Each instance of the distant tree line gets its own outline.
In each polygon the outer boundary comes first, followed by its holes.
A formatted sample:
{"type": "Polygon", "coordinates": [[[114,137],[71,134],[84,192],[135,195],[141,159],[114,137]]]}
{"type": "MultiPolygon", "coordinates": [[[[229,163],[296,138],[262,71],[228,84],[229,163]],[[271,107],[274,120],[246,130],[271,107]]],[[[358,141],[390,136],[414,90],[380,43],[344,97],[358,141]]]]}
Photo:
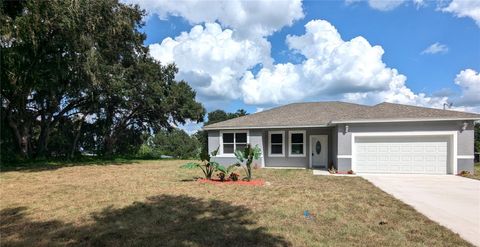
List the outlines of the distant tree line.
{"type": "Polygon", "coordinates": [[[145,35],[139,31],[145,13],[139,7],[120,3],[116,0],[83,0],[57,1],[30,0],[26,1],[0,1],[1,89],[1,161],[6,161],[56,157],[74,157],[83,153],[108,156],[136,153],[151,135],[164,150],[174,150],[170,144],[166,145],[160,143],[171,136],[180,136],[177,141],[187,137],[172,127],[189,121],[203,121],[205,111],[202,105],[195,101],[195,92],[186,82],[174,80],[178,69],[173,65],[166,65],[156,61],[148,53],[148,48],[144,45],[145,35]]]}

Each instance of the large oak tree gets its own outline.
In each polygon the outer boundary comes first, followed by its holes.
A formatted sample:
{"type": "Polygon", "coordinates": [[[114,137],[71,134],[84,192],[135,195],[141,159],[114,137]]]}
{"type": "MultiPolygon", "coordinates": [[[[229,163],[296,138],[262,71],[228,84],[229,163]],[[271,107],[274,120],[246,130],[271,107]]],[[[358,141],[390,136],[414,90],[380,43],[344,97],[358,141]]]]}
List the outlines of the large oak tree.
{"type": "Polygon", "coordinates": [[[201,104],[195,101],[195,93],[185,81],[175,81],[176,69],[174,65],[163,65],[151,58],[144,44],[146,36],[139,31],[145,13],[137,7],[120,3],[116,0],[79,0],[59,1],[29,0],[25,1],[2,1],[0,17],[2,125],[2,160],[6,154],[27,158],[55,155],[71,155],[82,149],[90,149],[101,154],[114,154],[124,149],[123,145],[138,146],[134,139],[140,138],[144,132],[152,133],[189,120],[202,121],[205,112],[201,104]]]}

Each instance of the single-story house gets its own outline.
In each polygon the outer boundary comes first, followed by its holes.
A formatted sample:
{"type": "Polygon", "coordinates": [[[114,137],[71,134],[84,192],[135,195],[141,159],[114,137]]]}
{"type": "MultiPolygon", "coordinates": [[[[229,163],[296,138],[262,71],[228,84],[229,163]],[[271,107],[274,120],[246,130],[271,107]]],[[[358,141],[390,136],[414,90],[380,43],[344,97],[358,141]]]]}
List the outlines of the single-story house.
{"type": "Polygon", "coordinates": [[[474,172],[474,121],[480,120],[480,114],[388,103],[383,103],[372,106],[341,102],[312,102],[310,103],[294,103],[249,115],[204,126],[208,134],[208,144],[209,152],[219,148],[219,153],[215,160],[222,164],[231,164],[235,162],[234,150],[244,148],[247,143],[260,146],[262,153],[261,158],[255,162],[258,167],[295,167],[328,169],[333,167],[339,171],[352,171],[358,173],[407,173],[430,174],[457,174],[463,171],[474,172]]]}

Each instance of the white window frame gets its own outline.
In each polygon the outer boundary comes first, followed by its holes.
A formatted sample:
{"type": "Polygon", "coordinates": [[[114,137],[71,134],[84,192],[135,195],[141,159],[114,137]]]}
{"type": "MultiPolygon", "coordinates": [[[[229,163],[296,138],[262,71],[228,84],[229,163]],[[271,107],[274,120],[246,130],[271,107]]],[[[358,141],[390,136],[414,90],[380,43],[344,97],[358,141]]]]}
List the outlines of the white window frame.
{"type": "MultiPolygon", "coordinates": [[[[306,131],[304,130],[297,130],[295,131],[289,131],[289,156],[292,157],[306,157],[306,131]],[[292,154],[292,134],[303,134],[303,154],[292,154]]],[[[298,144],[300,143],[296,143],[294,144],[298,144]]]]}
{"type": "Polygon", "coordinates": [[[235,152],[236,144],[236,139],[235,135],[238,133],[246,133],[247,137],[247,141],[246,144],[248,144],[250,140],[248,139],[250,138],[249,131],[247,130],[226,130],[224,131],[220,131],[220,137],[219,135],[220,142],[219,140],[220,145],[218,158],[219,157],[235,157],[234,153],[229,153],[225,154],[223,148],[223,134],[226,133],[233,133],[234,135],[234,140],[233,144],[234,146],[234,150],[235,152]]]}
{"type": "MultiPolygon", "coordinates": [[[[269,157],[285,157],[285,131],[268,131],[268,143],[269,157]],[[271,145],[272,147],[271,136],[273,134],[281,134],[282,136],[282,154],[272,154],[271,145]]],[[[278,144],[280,143],[275,143],[278,144]]]]}

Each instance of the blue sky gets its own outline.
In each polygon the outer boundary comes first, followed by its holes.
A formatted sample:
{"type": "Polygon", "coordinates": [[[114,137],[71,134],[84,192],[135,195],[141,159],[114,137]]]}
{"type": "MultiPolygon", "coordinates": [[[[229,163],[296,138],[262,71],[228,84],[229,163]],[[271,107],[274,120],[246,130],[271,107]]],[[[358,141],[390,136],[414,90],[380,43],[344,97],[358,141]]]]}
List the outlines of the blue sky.
{"type": "Polygon", "coordinates": [[[441,108],[444,102],[453,102],[455,109],[479,112],[480,108],[480,38],[480,1],[461,0],[457,1],[355,1],[251,1],[234,0],[227,2],[199,1],[176,1],[130,0],[127,2],[138,4],[149,13],[143,30],[147,35],[146,44],[150,46],[152,56],[163,62],[176,62],[180,71],[178,78],[187,80],[198,93],[198,98],[209,111],[216,109],[231,111],[243,108],[252,113],[264,109],[291,102],[304,101],[340,100],[366,104],[375,104],[384,101],[441,108]]]}

